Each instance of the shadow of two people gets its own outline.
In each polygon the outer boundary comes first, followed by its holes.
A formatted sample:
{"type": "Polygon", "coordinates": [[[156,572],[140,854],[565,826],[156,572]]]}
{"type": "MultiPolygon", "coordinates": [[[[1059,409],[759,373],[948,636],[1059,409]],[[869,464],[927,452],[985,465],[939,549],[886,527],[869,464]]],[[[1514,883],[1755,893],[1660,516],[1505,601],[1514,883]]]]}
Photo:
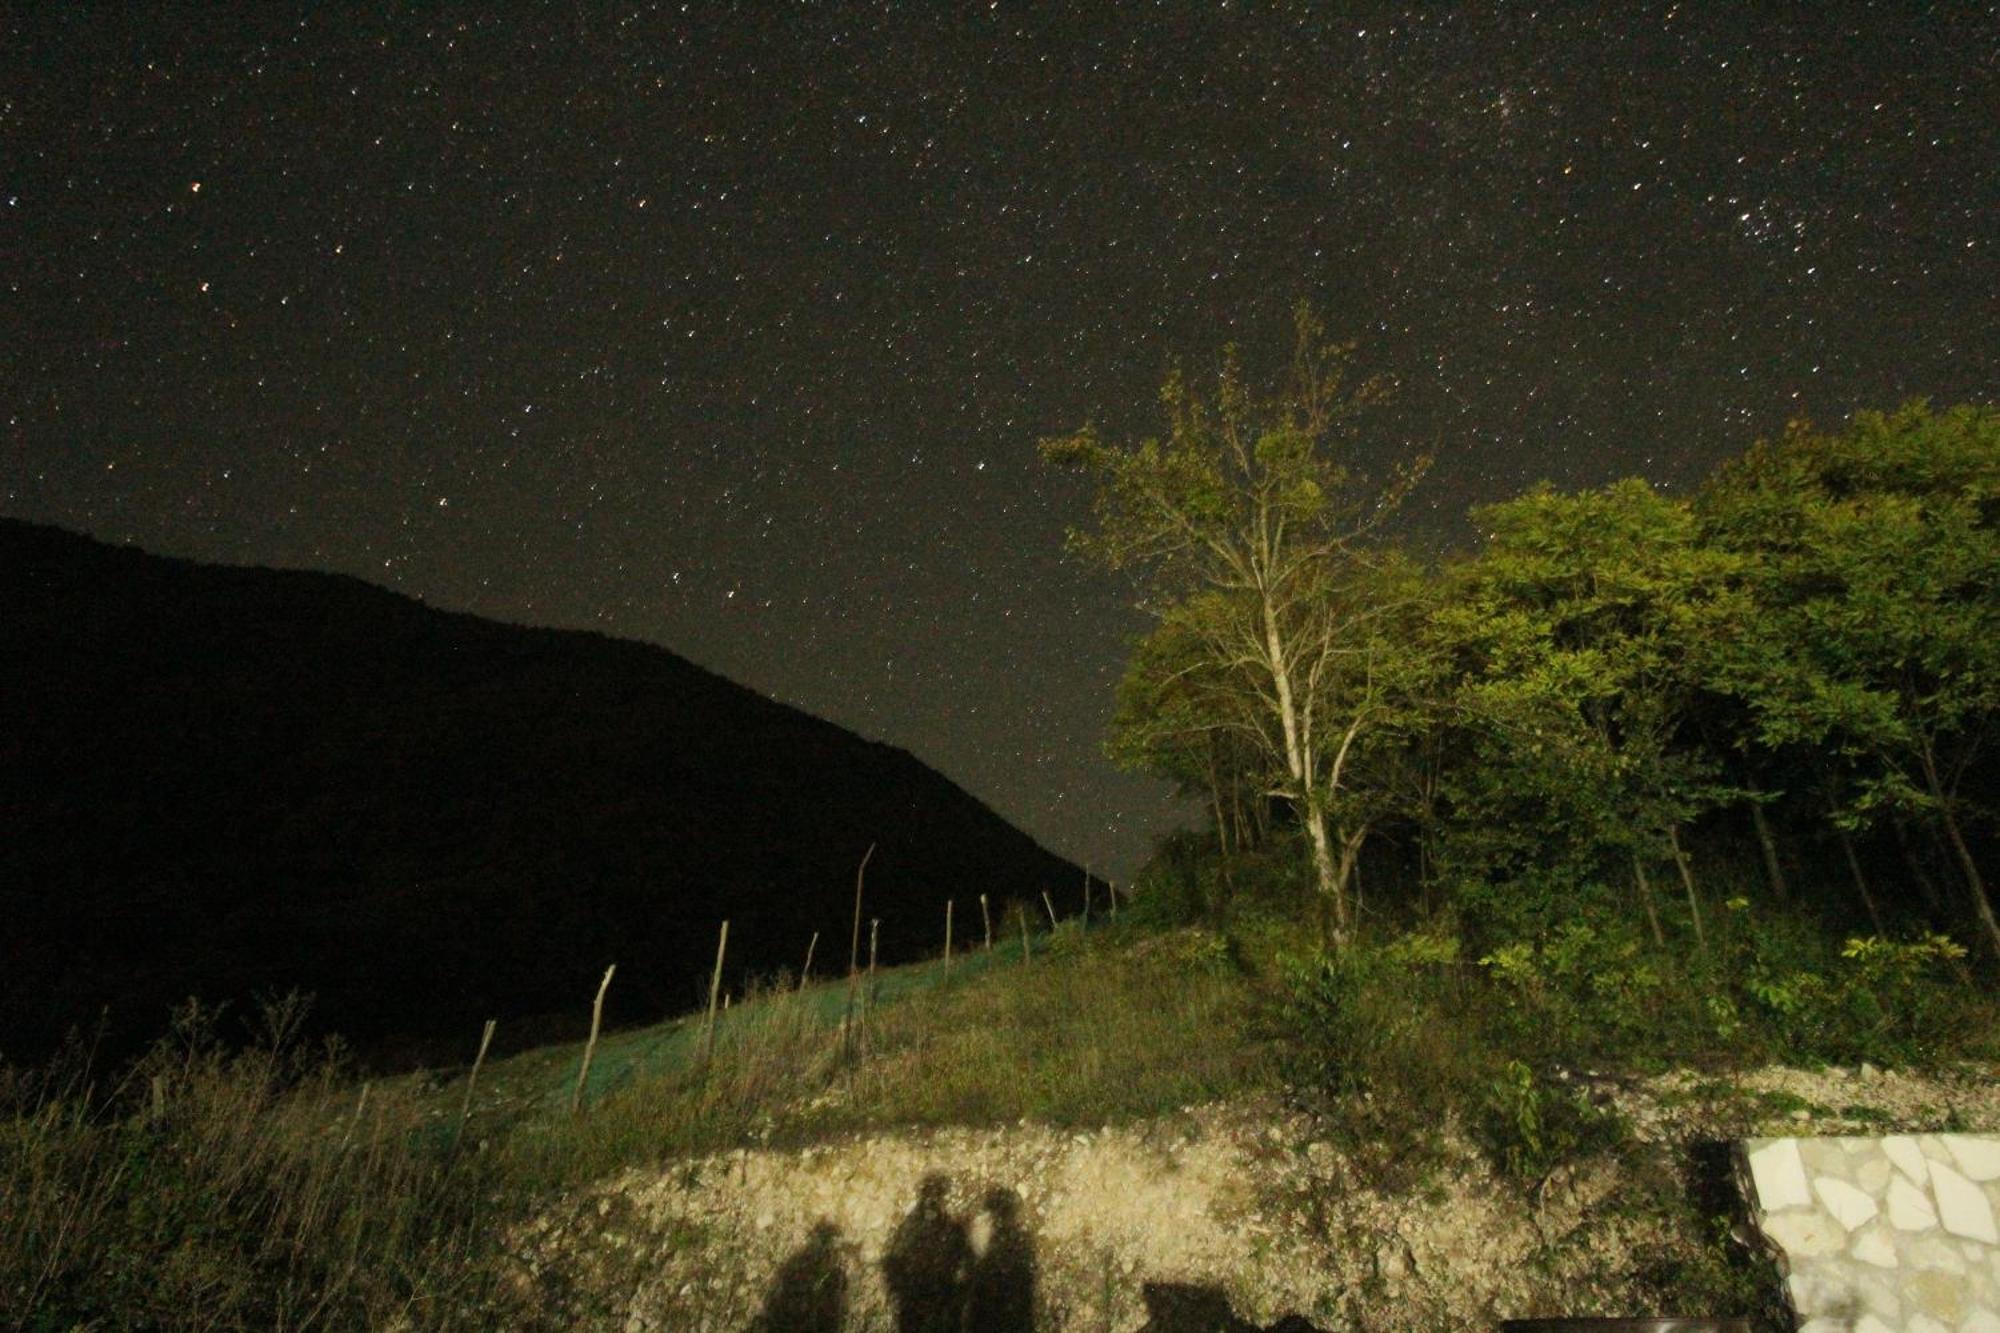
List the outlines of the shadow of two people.
{"type": "MultiPolygon", "coordinates": [[[[918,1199],[894,1230],[880,1262],[897,1333],[1034,1333],[1036,1326],[1036,1263],[1033,1239],[1021,1220],[1019,1196],[1012,1190],[997,1187],[984,1195],[981,1211],[989,1232],[984,1247],[974,1246],[971,1223],[949,1211],[947,1178],[933,1173],[921,1182],[918,1199]]],[[[775,1273],[753,1333],[842,1333],[849,1305],[847,1264],[840,1229],[825,1219],[775,1273]]],[[[1221,1290],[1190,1284],[1147,1282],[1141,1290],[1148,1318],[1139,1333],[1323,1333],[1296,1314],[1261,1328],[1238,1317],[1221,1290]]]]}
{"type": "MultiPolygon", "coordinates": [[[[898,1333],[1034,1333],[1036,1268],[1032,1238],[1021,1221],[1019,1197],[1011,1190],[996,1188],[985,1194],[981,1211],[989,1227],[985,1247],[974,1249],[969,1221],[953,1215],[948,1208],[949,1180],[935,1173],[922,1180],[918,1199],[893,1232],[880,1262],[898,1333]]],[[[841,1333],[849,1305],[847,1266],[839,1228],[823,1218],[804,1245],[777,1269],[754,1329],[758,1333],[841,1333]]]]}

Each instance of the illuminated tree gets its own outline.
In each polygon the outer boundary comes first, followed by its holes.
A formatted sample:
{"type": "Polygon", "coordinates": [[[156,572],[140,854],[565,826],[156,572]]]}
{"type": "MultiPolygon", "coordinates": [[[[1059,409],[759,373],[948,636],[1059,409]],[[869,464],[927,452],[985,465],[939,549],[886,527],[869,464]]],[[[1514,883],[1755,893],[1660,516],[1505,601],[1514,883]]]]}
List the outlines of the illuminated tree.
{"type": "Polygon", "coordinates": [[[1226,349],[1213,395],[1200,394],[1177,369],[1162,386],[1167,434],[1130,444],[1109,443],[1091,426],[1041,444],[1045,460],[1085,472],[1097,481],[1094,527],[1071,533],[1071,549],[1110,568],[1140,570],[1148,579],[1143,604],[1161,620],[1153,642],[1137,661],[1146,677],[1127,683],[1125,745],[1131,754],[1187,764],[1186,742],[1205,734],[1227,737],[1266,791],[1291,803],[1310,843],[1314,875],[1337,943],[1353,928],[1346,886],[1372,820],[1358,800],[1353,767],[1376,731],[1391,721],[1389,639],[1381,630],[1392,603],[1381,600],[1371,536],[1423,469],[1421,460],[1378,490],[1364,490],[1335,451],[1358,411],[1383,394],[1380,380],[1348,383],[1353,345],[1327,343],[1323,325],[1301,305],[1290,369],[1275,395],[1256,395],[1246,384],[1233,347],[1226,349]]]}

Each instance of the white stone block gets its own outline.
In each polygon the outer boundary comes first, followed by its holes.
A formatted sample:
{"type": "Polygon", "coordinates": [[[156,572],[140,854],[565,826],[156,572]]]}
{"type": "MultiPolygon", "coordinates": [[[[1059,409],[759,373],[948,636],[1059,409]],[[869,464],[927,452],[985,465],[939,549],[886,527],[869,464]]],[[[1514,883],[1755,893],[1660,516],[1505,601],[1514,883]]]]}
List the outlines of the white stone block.
{"type": "Polygon", "coordinates": [[[1759,1206],[1766,1211],[1809,1206],[1813,1203],[1797,1140],[1789,1138],[1770,1140],[1749,1154],[1749,1163],[1759,1206]]]}
{"type": "Polygon", "coordinates": [[[1880,1146],[1893,1164],[1913,1182],[1920,1185],[1927,1182],[1927,1173],[1925,1159],[1915,1140],[1908,1136],[1897,1135],[1882,1138],[1880,1146]]]}
{"type": "Polygon", "coordinates": [[[1913,1313],[1926,1314],[1950,1326],[1960,1323],[1968,1312],[1967,1284],[1959,1272],[1925,1271],[1910,1276],[1905,1283],[1904,1295],[1913,1313]]]}
{"type": "Polygon", "coordinates": [[[1816,1257],[1837,1252],[1845,1245],[1846,1233],[1831,1217],[1816,1211],[1787,1213],[1765,1218],[1762,1225],[1764,1234],[1794,1259],[1816,1257]]]}
{"type": "Polygon", "coordinates": [[[1894,1173],[1888,1159],[1880,1154],[1873,1154],[1860,1162],[1855,1171],[1854,1178],[1860,1188],[1871,1195],[1879,1197],[1888,1185],[1894,1173]]]}
{"type": "Polygon", "coordinates": [[[1905,1323],[1906,1333],[1954,1333],[1948,1326],[1926,1315],[1920,1313],[1911,1316],[1905,1323]]]}
{"type": "Polygon", "coordinates": [[[1956,1273],[1962,1268],[1962,1260],[1955,1247],[1949,1242],[1940,1237],[1925,1237],[1907,1245],[1903,1256],[1907,1265],[1923,1269],[1933,1269],[1956,1273]]]}
{"type": "Polygon", "coordinates": [[[2000,1138],[1948,1134],[1939,1136],[1961,1173],[1972,1181],[1983,1182],[2000,1180],[2000,1138]]]}
{"type": "Polygon", "coordinates": [[[1849,1333],[1849,1326],[1846,1321],[1827,1318],[1813,1318],[1801,1325],[1798,1333],[1849,1333]]]}
{"type": "Polygon", "coordinates": [[[1862,1269],[1850,1266],[1849,1270],[1853,1275],[1852,1289],[1859,1298],[1858,1311],[1872,1314],[1894,1328],[1900,1328],[1903,1322],[1902,1276],[1870,1268],[1862,1269]]]}
{"type": "Polygon", "coordinates": [[[1979,1309],[1971,1313],[1959,1327],[1959,1333],[2000,1333],[2000,1314],[1990,1309],[1979,1309]]]}
{"type": "Polygon", "coordinates": [[[1829,1265],[1813,1265],[1805,1269],[1794,1271],[1786,1280],[1793,1306],[1804,1317],[1822,1310],[1852,1310],[1854,1295],[1850,1283],[1835,1281],[1828,1273],[1829,1265]]]}
{"type": "Polygon", "coordinates": [[[1924,1231],[1937,1226],[1937,1215],[1926,1193],[1899,1175],[1890,1185],[1887,1193],[1888,1217],[1892,1225],[1902,1231],[1924,1231]]]}
{"type": "Polygon", "coordinates": [[[1853,1325],[1854,1333],[1897,1333],[1896,1327],[1873,1314],[1863,1314],[1853,1325]]]}
{"type": "Polygon", "coordinates": [[[1830,1176],[1819,1176],[1813,1182],[1813,1187],[1825,1208],[1841,1226],[1850,1232],[1864,1225],[1877,1215],[1878,1208],[1874,1200],[1851,1184],[1830,1176]]]}
{"type": "Polygon", "coordinates": [[[1993,1210],[1983,1191],[1951,1167],[1934,1160],[1929,1167],[1941,1225],[1952,1234],[1990,1244],[2000,1243],[2000,1229],[1996,1229],[1993,1210]]]}
{"type": "Polygon", "coordinates": [[[1856,1238],[1848,1253],[1857,1260],[1881,1268],[1895,1268],[1899,1266],[1896,1250],[1890,1235],[1879,1228],[1872,1228],[1856,1238]]]}

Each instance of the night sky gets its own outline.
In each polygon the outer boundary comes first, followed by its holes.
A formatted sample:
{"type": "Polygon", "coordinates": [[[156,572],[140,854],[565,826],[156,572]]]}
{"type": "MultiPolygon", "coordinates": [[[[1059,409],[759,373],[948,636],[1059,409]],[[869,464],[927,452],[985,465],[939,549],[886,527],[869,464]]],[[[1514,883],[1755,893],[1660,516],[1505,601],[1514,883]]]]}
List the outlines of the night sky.
{"type": "Polygon", "coordinates": [[[0,511],[192,558],[345,571],[455,610],[655,641],[761,691],[918,754],[1057,851],[1123,877],[1177,815],[1158,784],[1112,771],[1098,749],[1126,639],[1143,627],[1125,586],[1061,555],[1086,494],[1036,463],[1035,440],[1092,419],[1118,434],[1151,430],[1161,371],[1239,338],[1253,368],[1283,351],[1300,296],[1403,387],[1356,446],[1367,470],[1423,448],[1438,464],[1404,515],[1413,543],[1465,542],[1464,508],[1543,478],[1577,487],[1637,472],[1676,488],[1798,413],[1832,424],[1856,407],[2000,397],[2000,13],[1993,5],[1933,4],[1414,6],[554,6],[504,23],[452,6],[20,4],[0,24],[0,511]]]}

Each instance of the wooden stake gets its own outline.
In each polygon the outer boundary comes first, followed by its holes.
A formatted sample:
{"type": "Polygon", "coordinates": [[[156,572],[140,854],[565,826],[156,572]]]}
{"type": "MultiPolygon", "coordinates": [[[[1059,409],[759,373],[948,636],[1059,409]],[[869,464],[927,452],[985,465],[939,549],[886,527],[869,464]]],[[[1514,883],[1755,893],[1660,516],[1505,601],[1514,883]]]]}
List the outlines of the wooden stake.
{"type": "Polygon", "coordinates": [[[802,992],[809,980],[814,953],[819,936],[819,932],[815,931],[811,938],[803,969],[800,977],[799,988],[802,992]]]}
{"type": "Polygon", "coordinates": [[[1032,956],[1027,923],[1029,914],[1026,908],[1020,908],[1019,915],[1024,956],[1024,961],[1031,961],[1032,956]]]}
{"type": "Polygon", "coordinates": [[[1091,875],[1086,867],[1083,878],[1083,905],[1082,918],[1084,929],[1088,929],[1090,918],[1091,896],[1091,875]]]}
{"type": "Polygon", "coordinates": [[[876,982],[876,964],[880,922],[879,918],[871,919],[869,941],[870,946],[867,979],[867,994],[864,1015],[871,1015],[878,999],[878,986],[876,982]]]}
{"type": "Polygon", "coordinates": [[[593,1003],[591,1028],[582,1059],[577,1083],[573,1093],[572,1108],[573,1115],[580,1109],[595,1046],[599,1034],[604,997],[615,971],[616,964],[612,963],[607,969],[601,981],[593,1003]]]}
{"type": "Polygon", "coordinates": [[[987,896],[982,892],[979,896],[983,924],[986,951],[991,952],[993,945],[993,933],[987,896]]]}
{"type": "Polygon", "coordinates": [[[717,1008],[730,922],[724,920],[721,924],[718,946],[711,982],[703,1047],[703,1059],[706,1063],[712,1058],[717,1020],[717,1008]]]}
{"type": "Polygon", "coordinates": [[[876,847],[872,841],[861,861],[857,871],[846,1007],[842,1025],[843,1050],[847,1048],[854,1018],[859,967],[859,951],[865,869],[876,847]]]}
{"type": "Polygon", "coordinates": [[[468,1076],[461,1114],[461,1125],[469,1117],[472,1110],[476,1081],[496,1028],[497,1020],[491,1018],[485,1022],[474,1064],[468,1076]]]}
{"type": "Polygon", "coordinates": [[[944,971],[948,975],[951,967],[952,957],[953,913],[953,901],[948,898],[945,929],[944,962],[944,971]]]}
{"type": "Polygon", "coordinates": [[[1115,923],[1118,913],[1118,903],[1119,891],[1114,882],[1107,881],[1107,893],[1110,905],[1110,915],[1115,923]]]}
{"type": "Polygon", "coordinates": [[[1042,896],[1051,922],[1052,930],[1058,925],[1058,919],[1053,907],[1049,893],[1044,889],[1042,896]]]}

